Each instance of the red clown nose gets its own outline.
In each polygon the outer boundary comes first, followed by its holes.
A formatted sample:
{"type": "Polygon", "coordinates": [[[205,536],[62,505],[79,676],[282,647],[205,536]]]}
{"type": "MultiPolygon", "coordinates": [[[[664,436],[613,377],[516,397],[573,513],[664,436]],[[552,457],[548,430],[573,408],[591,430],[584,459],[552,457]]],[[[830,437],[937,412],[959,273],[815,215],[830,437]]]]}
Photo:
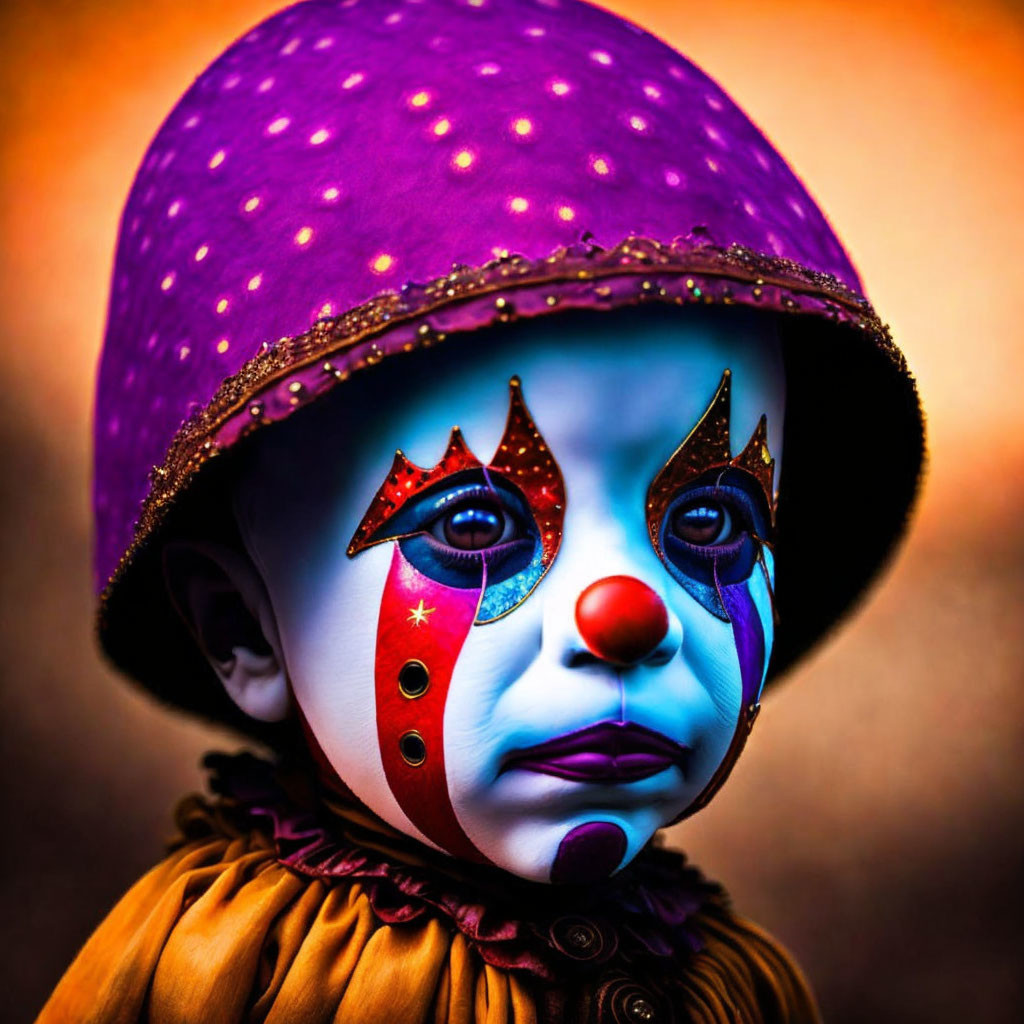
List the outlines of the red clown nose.
{"type": "Polygon", "coordinates": [[[619,575],[599,579],[584,589],[577,600],[575,615],[580,636],[590,652],[602,660],[622,666],[635,664],[647,658],[665,638],[669,628],[668,612],[662,599],[651,587],[634,577],[619,575]]]}

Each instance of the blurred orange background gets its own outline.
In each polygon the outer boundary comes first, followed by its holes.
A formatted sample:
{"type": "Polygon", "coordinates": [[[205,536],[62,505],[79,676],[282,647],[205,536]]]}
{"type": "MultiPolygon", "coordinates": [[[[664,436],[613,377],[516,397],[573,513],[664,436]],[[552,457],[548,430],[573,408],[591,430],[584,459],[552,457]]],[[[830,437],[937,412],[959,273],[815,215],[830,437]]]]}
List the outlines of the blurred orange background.
{"type": "MultiPolygon", "coordinates": [[[[607,0],[607,5],[664,37],[715,77],[776,143],[832,219],[918,377],[930,423],[931,471],[910,541],[859,614],[772,696],[729,786],[700,817],[675,829],[671,839],[732,892],[737,907],[788,943],[808,971],[828,1021],[1018,1021],[1024,1019],[1022,892],[1024,784],[1024,342],[1024,11],[998,0],[814,0],[607,0]]],[[[164,713],[125,686],[97,657],[91,631],[88,499],[92,389],[119,209],[149,138],[190,80],[232,40],[280,5],[256,0],[22,0],[0,6],[0,175],[0,374],[5,396],[0,415],[0,647],[4,788],[2,976],[6,1020],[30,1019],[78,947],[118,895],[159,856],[176,797],[202,784],[196,762],[204,750],[238,741],[164,713]]]]}

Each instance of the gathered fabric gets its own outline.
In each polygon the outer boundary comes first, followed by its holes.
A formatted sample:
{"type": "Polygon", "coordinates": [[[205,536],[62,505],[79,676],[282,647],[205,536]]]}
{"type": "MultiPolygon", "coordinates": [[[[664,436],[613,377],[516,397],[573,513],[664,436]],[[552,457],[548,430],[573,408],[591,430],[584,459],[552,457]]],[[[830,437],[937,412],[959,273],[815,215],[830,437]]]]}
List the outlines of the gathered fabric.
{"type": "Polygon", "coordinates": [[[708,882],[677,853],[651,848],[604,886],[557,887],[521,882],[497,871],[464,867],[404,838],[361,808],[331,800],[304,807],[286,794],[269,765],[249,756],[210,759],[219,798],[187,797],[177,811],[179,834],[169,855],[128,890],[81,950],[38,1017],[37,1024],[198,1024],[585,1024],[659,1022],[815,1022],[819,1018],[806,983],[792,960],[768,935],[733,914],[720,887],[708,882]]]}

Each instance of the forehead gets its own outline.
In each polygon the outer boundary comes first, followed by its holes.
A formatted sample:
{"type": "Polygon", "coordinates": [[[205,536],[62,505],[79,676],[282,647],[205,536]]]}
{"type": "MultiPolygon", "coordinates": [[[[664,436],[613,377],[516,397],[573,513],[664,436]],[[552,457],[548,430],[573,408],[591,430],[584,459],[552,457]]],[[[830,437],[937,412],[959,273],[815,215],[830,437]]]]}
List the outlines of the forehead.
{"type": "Polygon", "coordinates": [[[524,398],[537,426],[566,476],[595,469],[652,477],[704,412],[726,367],[733,374],[731,431],[734,452],[743,447],[762,414],[768,415],[769,444],[776,459],[781,459],[784,388],[782,358],[774,319],[746,310],[732,308],[705,310],[633,309],[547,317],[455,338],[434,349],[385,361],[267,435],[256,448],[244,490],[278,489],[277,500],[310,503],[317,492],[369,502],[399,447],[418,465],[431,467],[443,453],[452,426],[459,425],[471,450],[486,464],[503,434],[508,407],[508,379],[517,374],[522,380],[524,398]]]}

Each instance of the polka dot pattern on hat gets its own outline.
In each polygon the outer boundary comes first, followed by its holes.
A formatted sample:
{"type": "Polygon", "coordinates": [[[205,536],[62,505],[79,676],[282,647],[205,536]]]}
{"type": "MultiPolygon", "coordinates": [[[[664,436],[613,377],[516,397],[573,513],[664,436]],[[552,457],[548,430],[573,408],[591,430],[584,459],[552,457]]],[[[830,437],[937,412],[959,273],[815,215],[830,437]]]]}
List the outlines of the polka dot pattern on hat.
{"type": "Polygon", "coordinates": [[[318,318],[338,315],[382,291],[436,278],[456,263],[478,266],[502,251],[540,258],[588,233],[601,245],[612,246],[631,234],[669,241],[695,232],[721,247],[736,243],[834,275],[856,291],[860,284],[841,246],[800,182],[752,123],[707,76],[657,38],[607,11],[573,0],[309,0],[275,15],[236,42],[196,80],[162,126],[142,162],[122,218],[98,393],[96,424],[97,585],[104,586],[129,544],[150,477],[183,421],[264,344],[303,332],[318,318]]]}

